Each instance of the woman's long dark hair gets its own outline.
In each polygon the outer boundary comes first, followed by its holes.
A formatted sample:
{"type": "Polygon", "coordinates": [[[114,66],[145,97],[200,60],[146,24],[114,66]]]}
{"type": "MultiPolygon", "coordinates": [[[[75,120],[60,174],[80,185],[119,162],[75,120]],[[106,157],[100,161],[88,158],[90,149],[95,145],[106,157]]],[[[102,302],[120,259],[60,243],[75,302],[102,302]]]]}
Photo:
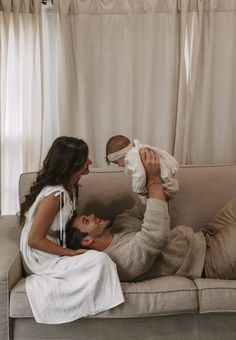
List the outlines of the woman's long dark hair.
{"type": "MultiPolygon", "coordinates": [[[[20,224],[23,225],[25,221],[25,214],[30,208],[34,202],[37,196],[44,187],[48,185],[62,185],[68,192],[69,190],[68,186],[71,175],[76,172],[82,169],[88,157],[88,146],[83,140],[73,137],[61,136],[54,140],[43,163],[43,167],[37,174],[36,180],[31,186],[29,194],[26,195],[24,202],[21,203],[20,216],[20,224]]],[[[78,186],[76,183],[75,187],[76,191],[76,198],[78,198],[78,186]]]]}

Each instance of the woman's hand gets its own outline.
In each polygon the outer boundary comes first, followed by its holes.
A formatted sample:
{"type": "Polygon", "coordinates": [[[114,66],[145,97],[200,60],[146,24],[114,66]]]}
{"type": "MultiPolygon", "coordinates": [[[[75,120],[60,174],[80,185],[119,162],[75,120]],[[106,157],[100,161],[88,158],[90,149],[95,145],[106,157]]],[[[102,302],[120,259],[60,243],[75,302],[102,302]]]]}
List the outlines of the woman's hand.
{"type": "Polygon", "coordinates": [[[89,250],[85,249],[81,249],[73,250],[71,248],[71,252],[69,256],[73,256],[83,254],[87,252],[89,250]]]}

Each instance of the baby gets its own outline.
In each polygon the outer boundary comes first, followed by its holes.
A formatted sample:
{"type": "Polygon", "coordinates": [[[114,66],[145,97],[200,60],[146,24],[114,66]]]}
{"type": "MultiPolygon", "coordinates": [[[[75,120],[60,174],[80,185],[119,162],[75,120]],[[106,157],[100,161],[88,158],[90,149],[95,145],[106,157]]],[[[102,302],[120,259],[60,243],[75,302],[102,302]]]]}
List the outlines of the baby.
{"type": "Polygon", "coordinates": [[[142,202],[145,203],[147,198],[145,197],[146,191],[146,173],[140,158],[139,151],[142,148],[147,148],[152,150],[158,154],[160,159],[160,175],[163,188],[166,195],[170,198],[174,197],[179,188],[178,181],[174,177],[175,173],[179,170],[179,165],[175,158],[165,151],[151,146],[142,144],[136,139],[134,139],[133,143],[126,137],[122,135],[115,135],[110,138],[107,142],[106,147],[106,160],[108,164],[112,163],[116,164],[121,167],[125,167],[125,171],[128,175],[132,176],[132,187],[133,191],[141,195],[140,197],[142,202]]]}

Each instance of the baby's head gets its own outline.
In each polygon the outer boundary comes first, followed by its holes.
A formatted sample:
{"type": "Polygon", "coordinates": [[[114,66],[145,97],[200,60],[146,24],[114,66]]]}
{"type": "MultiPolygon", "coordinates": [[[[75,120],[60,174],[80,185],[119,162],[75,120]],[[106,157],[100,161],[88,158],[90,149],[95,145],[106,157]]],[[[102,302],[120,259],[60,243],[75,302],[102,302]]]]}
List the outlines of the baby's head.
{"type": "Polygon", "coordinates": [[[106,161],[108,165],[111,163],[117,164],[118,166],[122,167],[126,164],[124,164],[124,159],[127,153],[132,146],[130,140],[126,137],[122,135],[115,135],[110,138],[107,142],[106,147],[106,161]]]}

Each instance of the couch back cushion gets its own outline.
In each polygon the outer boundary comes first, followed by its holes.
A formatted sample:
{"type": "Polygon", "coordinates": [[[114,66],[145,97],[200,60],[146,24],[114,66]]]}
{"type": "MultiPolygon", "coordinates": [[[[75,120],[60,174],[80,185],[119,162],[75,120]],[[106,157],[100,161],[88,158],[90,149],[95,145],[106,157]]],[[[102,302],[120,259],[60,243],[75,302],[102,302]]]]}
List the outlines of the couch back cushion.
{"type": "MultiPolygon", "coordinates": [[[[117,214],[121,213],[125,209],[133,206],[134,203],[138,196],[132,192],[131,185],[131,181],[130,177],[126,176],[123,170],[100,168],[91,168],[89,174],[81,177],[80,182],[81,188],[80,186],[79,203],[77,209],[78,213],[88,214],[93,213],[100,217],[106,217],[109,219],[113,220],[117,214]]],[[[31,185],[36,177],[36,172],[29,172],[21,175],[19,183],[19,200],[21,201],[29,190],[31,185]]]]}
{"type": "MultiPolygon", "coordinates": [[[[176,197],[170,201],[169,205],[172,227],[180,224],[191,226],[194,230],[198,230],[207,223],[224,204],[236,195],[236,165],[222,165],[220,166],[182,166],[176,176],[179,182],[180,189],[176,197]]],[[[132,206],[137,197],[132,191],[131,186],[131,179],[125,175],[124,170],[108,168],[103,169],[99,168],[92,168],[90,172],[87,176],[83,176],[80,181],[81,186],[78,210],[79,213],[90,213],[94,212],[97,216],[106,217],[112,220],[117,214],[121,213],[124,209],[132,206]]],[[[19,197],[21,202],[30,187],[31,183],[35,180],[36,173],[22,173],[19,183],[19,197]]]]}
{"type": "Polygon", "coordinates": [[[208,222],[217,212],[220,208],[236,195],[236,165],[222,165],[218,166],[182,166],[178,172],[176,177],[179,179],[180,189],[175,199],[170,202],[170,210],[172,227],[181,224],[191,226],[194,230],[198,230],[208,222]]]}

